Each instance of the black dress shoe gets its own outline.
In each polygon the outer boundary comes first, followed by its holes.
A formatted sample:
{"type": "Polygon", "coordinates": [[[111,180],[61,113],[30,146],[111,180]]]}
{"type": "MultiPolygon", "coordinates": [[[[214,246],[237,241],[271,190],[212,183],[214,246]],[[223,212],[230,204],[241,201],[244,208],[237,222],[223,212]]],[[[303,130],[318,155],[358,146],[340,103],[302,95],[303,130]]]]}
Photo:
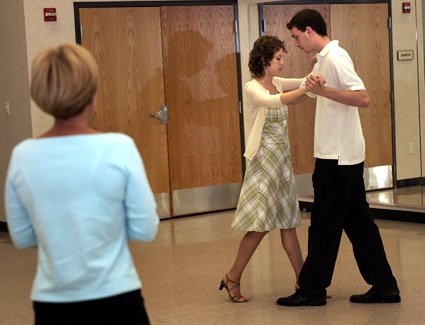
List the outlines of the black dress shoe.
{"type": "Polygon", "coordinates": [[[286,297],[282,297],[277,299],[276,304],[283,306],[295,307],[302,306],[321,306],[326,304],[326,291],[322,294],[311,294],[307,292],[303,292],[302,290],[297,290],[293,295],[286,297]]]}
{"type": "Polygon", "coordinates": [[[380,293],[373,286],[369,291],[363,294],[357,295],[352,295],[349,300],[353,303],[399,303],[401,300],[398,290],[394,290],[394,292],[384,294],[380,293]]]}

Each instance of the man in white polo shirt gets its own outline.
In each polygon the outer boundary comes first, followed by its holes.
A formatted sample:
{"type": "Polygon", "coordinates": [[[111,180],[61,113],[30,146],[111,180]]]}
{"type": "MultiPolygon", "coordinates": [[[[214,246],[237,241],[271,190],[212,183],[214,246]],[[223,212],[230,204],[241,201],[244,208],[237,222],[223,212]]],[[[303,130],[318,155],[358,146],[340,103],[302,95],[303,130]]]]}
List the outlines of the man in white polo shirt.
{"type": "Polygon", "coordinates": [[[311,224],[309,228],[308,254],[298,280],[300,289],[290,296],[278,298],[277,304],[285,306],[317,306],[326,304],[326,289],[331,282],[343,230],[352,243],[355,258],[362,276],[372,288],[364,294],[350,296],[350,301],[354,303],[400,303],[399,287],[388,263],[379,230],[370,214],[365,192],[363,176],[365,153],[365,144],[357,107],[369,107],[369,96],[362,81],[355,71],[350,55],[338,45],[338,41],[332,41],[327,37],[326,24],[320,13],[315,10],[305,9],[297,13],[287,25],[297,46],[306,53],[317,52],[317,61],[312,72],[307,78],[305,85],[313,96],[317,97],[315,122],[314,143],[315,169],[313,174],[314,202],[311,214],[311,224]]]}

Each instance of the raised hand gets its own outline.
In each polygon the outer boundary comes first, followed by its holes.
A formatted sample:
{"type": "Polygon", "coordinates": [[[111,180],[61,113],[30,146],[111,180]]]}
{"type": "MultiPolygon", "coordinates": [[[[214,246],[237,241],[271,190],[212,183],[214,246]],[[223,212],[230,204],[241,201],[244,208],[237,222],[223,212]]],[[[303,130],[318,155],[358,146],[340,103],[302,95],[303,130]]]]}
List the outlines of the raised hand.
{"type": "Polygon", "coordinates": [[[326,81],[322,76],[310,74],[310,75],[307,76],[306,83],[306,87],[308,90],[309,91],[315,94],[320,94],[323,90],[324,84],[325,86],[326,81]]]}

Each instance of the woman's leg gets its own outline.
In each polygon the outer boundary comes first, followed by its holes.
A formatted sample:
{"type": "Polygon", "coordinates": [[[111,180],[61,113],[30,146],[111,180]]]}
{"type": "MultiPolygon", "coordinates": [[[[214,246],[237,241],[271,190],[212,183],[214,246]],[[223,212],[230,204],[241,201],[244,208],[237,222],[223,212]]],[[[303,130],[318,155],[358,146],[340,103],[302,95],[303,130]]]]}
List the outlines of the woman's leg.
{"type": "MultiPolygon", "coordinates": [[[[289,259],[294,271],[296,278],[296,282],[298,281],[298,277],[300,272],[303,265],[303,259],[302,254],[297,235],[295,227],[291,229],[281,229],[280,231],[282,244],[285,251],[289,259]]],[[[295,288],[298,289],[297,283],[295,288]]]]}
{"type": "Polygon", "coordinates": [[[238,252],[232,267],[223,279],[223,281],[227,284],[232,296],[240,296],[240,287],[237,285],[239,284],[244,270],[247,264],[261,241],[268,232],[256,232],[248,231],[242,239],[239,246],[238,252]]]}

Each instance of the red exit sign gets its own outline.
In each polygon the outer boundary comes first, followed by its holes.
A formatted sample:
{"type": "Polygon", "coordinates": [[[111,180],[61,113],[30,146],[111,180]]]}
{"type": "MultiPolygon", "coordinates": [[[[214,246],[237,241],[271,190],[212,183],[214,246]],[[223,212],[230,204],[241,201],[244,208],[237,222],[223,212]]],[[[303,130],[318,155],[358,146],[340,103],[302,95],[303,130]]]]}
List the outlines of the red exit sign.
{"type": "Polygon", "coordinates": [[[56,21],[57,19],[56,12],[56,8],[43,8],[44,17],[44,21],[48,22],[51,21],[56,21]]]}

